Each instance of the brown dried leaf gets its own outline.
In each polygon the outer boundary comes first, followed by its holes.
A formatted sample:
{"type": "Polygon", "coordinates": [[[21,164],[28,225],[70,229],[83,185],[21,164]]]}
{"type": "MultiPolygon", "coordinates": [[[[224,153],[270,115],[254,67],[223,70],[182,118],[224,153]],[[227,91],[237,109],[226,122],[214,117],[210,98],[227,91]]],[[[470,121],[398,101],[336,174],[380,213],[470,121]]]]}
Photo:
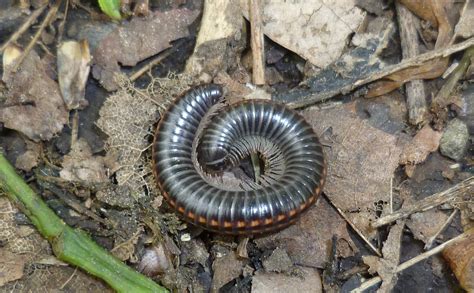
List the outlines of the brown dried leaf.
{"type": "Polygon", "coordinates": [[[114,79],[115,74],[120,72],[120,65],[127,66],[133,66],[145,59],[157,54],[170,46],[170,42],[188,35],[188,31],[187,26],[195,20],[199,12],[186,9],[178,9],[162,12],[156,11],[147,18],[141,18],[137,17],[113,30],[103,38],[92,53],[94,61],[93,74],[107,90],[112,91],[117,89],[118,87],[114,79]]]}
{"type": "Polygon", "coordinates": [[[33,142],[27,139],[25,139],[26,147],[26,151],[22,154],[18,156],[15,162],[15,167],[22,170],[27,171],[31,171],[31,169],[37,166],[39,157],[40,155],[40,146],[36,143],[33,142]]]}
{"type": "Polygon", "coordinates": [[[397,0],[405,6],[416,15],[421,18],[425,20],[430,22],[434,27],[438,27],[438,22],[434,12],[433,13],[432,3],[431,5],[432,0],[397,0]]]}
{"type": "Polygon", "coordinates": [[[58,49],[57,55],[58,79],[62,96],[68,109],[81,109],[87,106],[88,104],[87,100],[85,100],[85,88],[90,69],[90,64],[91,58],[89,50],[89,46],[87,40],[82,40],[81,42],[71,41],[64,42],[58,49]]]}
{"type": "MultiPolygon", "coordinates": [[[[346,41],[349,35],[355,32],[364,20],[366,13],[361,9],[355,5],[355,1],[320,0],[310,1],[275,1],[265,0],[263,11],[264,34],[277,43],[301,56],[313,64],[320,67],[325,67],[337,60],[340,56],[346,45],[346,41]]],[[[240,1],[244,14],[248,16],[248,1],[240,1]]]]}
{"type": "Polygon", "coordinates": [[[442,133],[437,131],[434,131],[429,125],[425,125],[415,136],[410,143],[406,146],[401,155],[399,163],[402,165],[406,165],[408,164],[413,165],[418,164],[424,161],[430,153],[436,151],[438,148],[442,133]]]}
{"type": "Polygon", "coordinates": [[[397,281],[396,269],[400,261],[401,238],[403,233],[404,223],[403,220],[392,227],[382,249],[383,258],[379,258],[374,256],[363,256],[363,260],[365,264],[369,265],[369,272],[373,274],[376,273],[382,278],[382,284],[377,292],[391,292],[397,281]]]}
{"type": "Polygon", "coordinates": [[[60,177],[69,181],[80,181],[90,183],[96,183],[107,182],[108,178],[106,171],[106,159],[102,156],[93,156],[91,149],[87,142],[81,138],[73,145],[69,154],[64,156],[63,164],[63,168],[60,172],[60,177]]]}
{"type": "Polygon", "coordinates": [[[345,252],[348,256],[353,255],[357,250],[348,233],[346,223],[336,211],[331,206],[324,197],[321,197],[316,204],[293,225],[277,233],[262,237],[255,240],[258,247],[262,249],[273,249],[277,247],[286,250],[291,260],[295,263],[305,266],[323,268],[329,260],[333,235],[337,236],[337,238],[345,240],[351,248],[351,253],[345,252]]]}
{"type": "Polygon", "coordinates": [[[460,283],[461,286],[468,292],[474,292],[474,228],[472,228],[464,233],[468,234],[466,238],[449,246],[443,250],[443,256],[447,261],[460,283]]]}
{"type": "Polygon", "coordinates": [[[227,283],[242,274],[243,267],[245,266],[245,262],[242,260],[237,258],[236,254],[232,251],[223,256],[215,259],[212,266],[214,273],[212,281],[212,285],[211,292],[219,292],[219,289],[227,283]]]}
{"type": "Polygon", "coordinates": [[[432,209],[427,211],[419,213],[415,213],[410,216],[410,219],[407,220],[407,226],[413,234],[414,238],[422,241],[426,244],[430,242],[430,238],[438,232],[443,226],[449,216],[442,212],[436,209],[432,209]]]}
{"type": "Polygon", "coordinates": [[[7,283],[13,281],[23,278],[23,271],[26,263],[29,257],[26,255],[16,255],[8,251],[4,248],[0,248],[0,288],[7,283]]]}
{"type": "Polygon", "coordinates": [[[10,46],[5,49],[3,57],[3,80],[8,88],[7,97],[5,104],[9,107],[0,107],[0,120],[4,123],[7,128],[14,129],[21,132],[34,141],[45,140],[51,139],[53,135],[61,131],[68,118],[68,113],[66,109],[60,93],[58,84],[48,76],[45,65],[36,53],[32,50],[27,56],[17,72],[12,72],[12,69],[21,54],[21,50],[15,46],[10,46]]]}
{"type": "Polygon", "coordinates": [[[319,110],[315,108],[306,109],[303,114],[323,140],[331,143],[331,147],[325,149],[328,167],[327,181],[324,191],[332,203],[343,212],[348,219],[369,239],[376,235],[370,223],[377,218],[376,213],[382,207],[378,205],[388,203],[390,199],[390,181],[398,165],[399,157],[406,142],[404,138],[395,136],[373,127],[368,122],[357,117],[353,110],[354,104],[350,103],[329,109],[319,110]]]}
{"type": "Polygon", "coordinates": [[[442,75],[445,71],[447,67],[449,62],[449,58],[443,58],[439,59],[434,59],[423,64],[417,67],[413,67],[398,71],[385,77],[381,80],[377,81],[370,85],[370,89],[366,96],[367,98],[371,98],[379,96],[390,92],[398,88],[408,81],[419,79],[433,79],[438,77],[442,75]]]}
{"type": "Polygon", "coordinates": [[[318,271],[313,268],[301,267],[300,270],[302,274],[301,276],[293,276],[270,272],[258,271],[252,279],[252,292],[259,293],[270,293],[303,292],[310,292],[317,293],[322,292],[322,285],[320,276],[318,271]]]}

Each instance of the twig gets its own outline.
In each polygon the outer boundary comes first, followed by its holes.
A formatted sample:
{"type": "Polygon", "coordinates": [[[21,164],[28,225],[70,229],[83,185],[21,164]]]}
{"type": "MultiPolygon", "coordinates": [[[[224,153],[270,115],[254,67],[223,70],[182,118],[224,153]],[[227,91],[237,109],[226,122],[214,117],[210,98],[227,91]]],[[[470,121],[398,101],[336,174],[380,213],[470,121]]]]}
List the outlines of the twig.
{"type": "Polygon", "coordinates": [[[154,66],[160,63],[164,59],[171,55],[172,51],[173,52],[172,48],[170,48],[163,52],[162,52],[155,58],[147,64],[132,74],[131,74],[129,78],[132,82],[136,80],[142,75],[149,70],[154,66]]]}
{"type": "Polygon", "coordinates": [[[455,209],[448,218],[443,225],[434,235],[429,238],[425,245],[424,249],[427,250],[431,248],[433,244],[433,243],[436,239],[447,227],[451,222],[457,213],[457,211],[459,210],[455,209]]]}
{"type": "MultiPolygon", "coordinates": [[[[403,59],[417,56],[420,53],[418,41],[418,33],[416,28],[419,24],[418,18],[408,9],[404,5],[397,1],[395,2],[398,19],[401,43],[403,59]]],[[[423,121],[426,110],[425,89],[423,80],[414,80],[408,82],[405,84],[408,113],[410,124],[417,125],[423,121]]]]}
{"type": "Polygon", "coordinates": [[[34,11],[29,17],[14,34],[12,34],[10,38],[0,47],[0,53],[10,44],[16,41],[32,24],[39,16],[43,12],[47,5],[48,4],[46,4],[34,11]]]}
{"type": "Polygon", "coordinates": [[[333,97],[339,94],[346,94],[363,85],[380,79],[388,75],[410,67],[418,66],[423,64],[427,61],[437,58],[450,56],[450,55],[463,50],[474,45],[474,36],[472,38],[451,46],[444,48],[438,49],[404,60],[400,63],[388,66],[381,70],[367,77],[364,77],[350,84],[337,89],[322,93],[310,94],[300,101],[288,103],[287,106],[295,109],[308,106],[313,104],[333,97]]]}
{"type": "Polygon", "coordinates": [[[264,58],[264,37],[263,33],[262,10],[262,4],[261,0],[250,0],[250,15],[251,37],[251,44],[253,64],[252,71],[253,83],[256,85],[261,85],[265,84],[265,74],[264,67],[265,69],[264,58]]]}
{"type": "Polygon", "coordinates": [[[56,1],[51,8],[38,29],[33,38],[27,46],[18,60],[15,64],[12,69],[12,71],[17,71],[19,67],[23,62],[26,57],[34,46],[41,35],[41,34],[45,28],[56,14],[58,10],[60,3],[61,5],[62,0],[56,0],[56,1]]]}
{"type": "MultiPolygon", "coordinates": [[[[410,267],[427,258],[440,252],[448,246],[456,242],[463,240],[468,236],[468,232],[463,232],[465,233],[459,235],[452,239],[443,243],[435,248],[432,249],[413,258],[403,263],[396,267],[395,272],[398,273],[410,267]]],[[[351,291],[351,293],[357,293],[362,292],[377,284],[382,281],[381,277],[377,276],[368,280],[361,284],[361,286],[351,291]]]]}
{"type": "Polygon", "coordinates": [[[425,211],[440,205],[444,203],[474,192],[474,176],[471,177],[444,191],[434,194],[419,201],[410,206],[406,207],[405,206],[396,212],[385,216],[378,219],[373,223],[373,227],[377,228],[390,223],[399,219],[407,217],[414,213],[419,212],[425,211]]]}
{"type": "Polygon", "coordinates": [[[166,289],[155,283],[150,279],[132,269],[114,257],[107,251],[94,242],[83,232],[73,229],[64,223],[47,205],[23,180],[20,176],[16,174],[15,170],[2,154],[0,154],[0,189],[4,190],[10,200],[16,204],[24,214],[25,213],[38,230],[51,244],[54,254],[61,260],[81,268],[92,275],[102,279],[114,289],[120,292],[166,292],[166,289]]]}
{"type": "Polygon", "coordinates": [[[368,246],[377,256],[382,257],[382,255],[380,251],[371,243],[357,227],[352,222],[345,214],[341,209],[334,205],[334,203],[328,199],[328,203],[329,201],[331,204],[338,212],[343,218],[362,239],[368,246]]]}

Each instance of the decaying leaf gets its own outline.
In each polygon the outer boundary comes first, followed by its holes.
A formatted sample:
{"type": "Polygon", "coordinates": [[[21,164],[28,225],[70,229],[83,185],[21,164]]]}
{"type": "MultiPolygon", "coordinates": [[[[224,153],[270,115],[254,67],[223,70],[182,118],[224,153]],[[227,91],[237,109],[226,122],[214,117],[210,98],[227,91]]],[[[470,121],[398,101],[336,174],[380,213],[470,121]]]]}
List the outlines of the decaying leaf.
{"type": "Polygon", "coordinates": [[[61,131],[68,118],[68,113],[60,94],[59,85],[48,76],[46,67],[35,51],[31,51],[27,56],[17,72],[12,72],[13,67],[22,52],[18,47],[10,46],[5,49],[3,56],[3,80],[7,87],[7,98],[4,104],[9,105],[6,107],[0,107],[0,119],[7,128],[14,129],[21,132],[34,141],[45,140],[49,140],[57,133],[61,131]]]}
{"type": "Polygon", "coordinates": [[[425,63],[421,66],[408,68],[389,75],[385,77],[381,80],[374,83],[370,85],[370,89],[366,96],[368,98],[376,97],[390,92],[400,87],[405,83],[412,80],[423,79],[433,79],[438,77],[442,75],[445,71],[447,67],[449,62],[449,58],[442,58],[438,59],[434,59],[425,63]]]}
{"type": "Polygon", "coordinates": [[[15,167],[22,170],[27,171],[31,171],[31,169],[37,166],[39,157],[40,155],[40,145],[29,140],[25,139],[26,149],[24,153],[18,156],[15,162],[15,167]]]}
{"type": "Polygon", "coordinates": [[[400,155],[406,142],[404,137],[392,135],[371,126],[368,121],[358,118],[353,109],[354,104],[350,103],[329,109],[320,110],[316,108],[309,108],[302,114],[313,127],[322,140],[328,142],[331,146],[325,150],[328,166],[328,172],[326,185],[324,191],[333,204],[340,209],[353,224],[369,239],[375,236],[375,232],[370,223],[376,219],[378,211],[390,201],[390,182],[398,165],[400,155]]]}
{"type": "MultiPolygon", "coordinates": [[[[392,91],[398,88],[405,83],[412,80],[421,79],[433,79],[442,75],[448,67],[449,60],[446,56],[445,58],[434,59],[421,65],[396,72],[385,77],[381,80],[376,82],[371,85],[366,97],[376,97],[392,91]]],[[[443,48],[449,44],[453,35],[453,29],[449,21],[446,10],[451,8],[453,2],[449,1],[436,0],[420,1],[406,0],[401,2],[415,14],[430,21],[436,27],[438,27],[438,36],[436,40],[435,49],[443,48]]]]}
{"type": "Polygon", "coordinates": [[[26,255],[15,255],[8,251],[4,248],[0,248],[0,288],[7,283],[22,278],[23,274],[24,267],[29,257],[26,255]]]}
{"type": "Polygon", "coordinates": [[[135,17],[129,22],[125,22],[121,25],[114,28],[101,31],[101,27],[97,26],[92,26],[83,30],[82,37],[87,38],[91,46],[94,65],[93,66],[92,74],[107,90],[112,91],[118,88],[114,78],[115,75],[120,72],[120,66],[134,66],[139,62],[156,54],[171,46],[170,42],[188,35],[188,25],[192,23],[200,12],[187,9],[176,9],[162,12],[156,11],[146,18],[135,17]],[[99,41],[96,40],[98,36],[101,37],[99,41]]]}
{"type": "Polygon", "coordinates": [[[333,207],[329,204],[325,198],[321,197],[316,204],[293,225],[277,233],[262,237],[255,240],[259,248],[264,249],[274,249],[278,247],[286,250],[290,258],[293,262],[303,266],[323,268],[329,262],[332,240],[333,236],[342,241],[344,241],[348,244],[349,248],[345,256],[350,256],[357,252],[357,248],[349,236],[346,223],[333,207]]]}
{"type": "MultiPolygon", "coordinates": [[[[365,12],[356,6],[356,1],[350,0],[346,1],[328,0],[304,1],[273,1],[265,0],[263,11],[264,34],[277,43],[301,56],[313,64],[320,67],[325,67],[338,59],[346,45],[346,40],[351,33],[355,32],[362,23],[365,17],[365,12]]],[[[248,1],[241,1],[244,13],[248,17],[248,1]]]]}
{"type": "Polygon", "coordinates": [[[400,261],[401,238],[403,233],[404,223],[403,221],[399,222],[391,228],[387,239],[384,243],[382,251],[383,258],[379,258],[375,256],[363,256],[363,260],[365,264],[369,265],[369,272],[373,274],[376,273],[382,278],[382,284],[377,292],[391,292],[397,281],[396,269],[400,261]]]}
{"type": "Polygon", "coordinates": [[[449,265],[455,274],[461,285],[467,292],[474,292],[474,228],[472,228],[464,233],[468,234],[466,238],[463,240],[453,244],[446,248],[443,252],[443,256],[447,261],[449,265]]]}
{"type": "Polygon", "coordinates": [[[436,209],[432,209],[427,211],[412,214],[407,221],[407,226],[413,234],[414,238],[422,241],[426,244],[430,242],[430,238],[440,231],[444,224],[448,218],[448,215],[436,209]]]}
{"type": "Polygon", "coordinates": [[[318,270],[313,268],[303,267],[301,269],[301,276],[294,276],[262,271],[258,271],[252,279],[252,292],[265,293],[275,293],[298,292],[310,292],[317,293],[322,292],[322,285],[320,276],[318,270]]]}
{"type": "Polygon", "coordinates": [[[425,125],[415,136],[410,143],[406,146],[401,155],[399,163],[402,165],[406,165],[406,171],[407,175],[411,177],[411,175],[413,172],[414,165],[418,164],[424,161],[430,153],[436,151],[438,148],[442,133],[437,131],[434,131],[429,125],[425,125]]]}
{"type": "Polygon", "coordinates": [[[69,181],[78,181],[85,182],[89,184],[107,182],[108,178],[106,170],[106,159],[102,156],[93,156],[89,145],[84,139],[80,138],[72,147],[71,151],[68,155],[64,155],[63,168],[60,172],[60,177],[69,181]]]}
{"type": "Polygon", "coordinates": [[[74,109],[81,109],[87,106],[88,104],[87,100],[85,100],[85,88],[90,69],[90,64],[91,58],[89,50],[89,46],[87,40],[83,40],[79,42],[73,41],[64,42],[58,49],[57,55],[58,79],[62,96],[66,105],[69,110],[74,109]]]}

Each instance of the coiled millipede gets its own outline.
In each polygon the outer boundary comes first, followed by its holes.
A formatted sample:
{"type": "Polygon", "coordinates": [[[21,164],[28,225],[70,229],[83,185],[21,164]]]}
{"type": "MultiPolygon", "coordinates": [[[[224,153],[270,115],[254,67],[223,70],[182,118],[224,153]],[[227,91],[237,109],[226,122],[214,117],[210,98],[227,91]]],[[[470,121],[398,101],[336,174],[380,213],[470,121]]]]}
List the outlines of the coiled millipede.
{"type": "Polygon", "coordinates": [[[292,223],[317,200],[325,182],[326,168],[322,147],[312,128],[298,113],[274,102],[261,100],[249,100],[228,106],[215,115],[203,131],[202,136],[196,137],[201,123],[212,106],[221,103],[223,92],[220,86],[212,84],[193,88],[171,105],[158,124],[153,144],[153,171],[159,187],[168,203],[187,221],[208,230],[226,234],[257,234],[278,230],[292,223]],[[249,157],[251,153],[259,155],[265,166],[259,184],[248,190],[233,190],[224,188],[207,180],[201,171],[213,173],[238,166],[242,159],[249,157]],[[198,164],[193,157],[193,153],[197,158],[198,164]]]}

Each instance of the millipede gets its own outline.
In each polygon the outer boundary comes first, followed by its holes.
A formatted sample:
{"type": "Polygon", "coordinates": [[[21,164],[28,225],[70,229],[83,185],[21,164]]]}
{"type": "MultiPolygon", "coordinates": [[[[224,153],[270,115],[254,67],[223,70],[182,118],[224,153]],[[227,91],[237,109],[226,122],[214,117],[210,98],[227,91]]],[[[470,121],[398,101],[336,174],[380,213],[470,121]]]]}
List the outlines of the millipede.
{"type": "Polygon", "coordinates": [[[321,144],[312,127],[297,112],[275,102],[264,100],[248,100],[224,106],[210,118],[206,116],[213,106],[223,103],[223,88],[213,83],[193,88],[175,101],[162,116],[156,130],[153,144],[152,157],[153,170],[158,186],[167,202],[184,220],[213,232],[236,235],[248,235],[272,232],[283,228],[291,224],[317,200],[324,185],[326,174],[326,164],[321,144]],[[252,154],[257,155],[263,163],[263,171],[258,180],[252,187],[235,190],[213,183],[206,179],[203,173],[218,174],[235,167],[252,154]],[[205,120],[209,121],[202,127],[205,120]]]}

